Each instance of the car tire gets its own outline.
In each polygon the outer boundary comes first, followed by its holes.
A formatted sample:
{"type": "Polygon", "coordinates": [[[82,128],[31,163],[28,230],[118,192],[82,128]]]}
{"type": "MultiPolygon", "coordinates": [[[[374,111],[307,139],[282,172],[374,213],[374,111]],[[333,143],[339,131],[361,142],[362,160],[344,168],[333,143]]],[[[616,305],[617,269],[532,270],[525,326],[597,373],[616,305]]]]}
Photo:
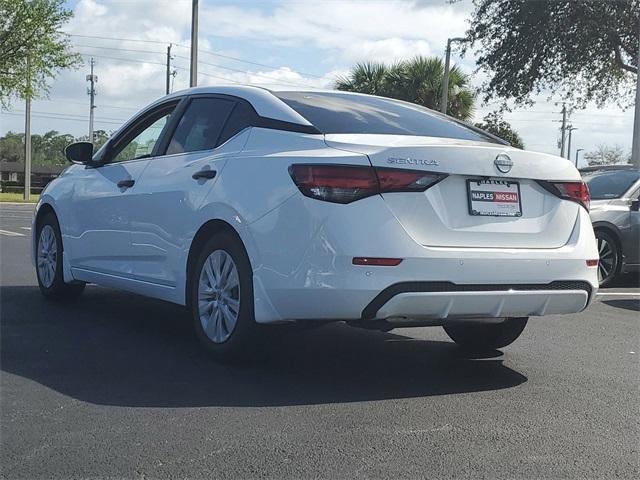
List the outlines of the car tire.
{"type": "Polygon", "coordinates": [[[604,230],[596,230],[595,233],[599,255],[598,274],[599,283],[601,287],[606,287],[612,283],[619,273],[621,265],[621,253],[616,238],[611,234],[604,230]]]}
{"type": "Polygon", "coordinates": [[[527,324],[528,317],[517,317],[515,318],[508,318],[500,323],[453,323],[444,326],[444,330],[453,341],[464,348],[475,351],[487,351],[505,347],[511,344],[520,336],[527,324]]]}
{"type": "Polygon", "coordinates": [[[197,337],[213,356],[219,360],[236,360],[249,356],[252,352],[258,326],[255,321],[254,315],[252,270],[248,256],[241,242],[234,235],[224,232],[213,235],[202,247],[193,266],[190,270],[189,286],[189,304],[197,337]]]}
{"type": "Polygon", "coordinates": [[[61,301],[74,300],[82,294],[86,284],[82,282],[65,283],[63,273],[63,244],[59,225],[56,216],[52,213],[47,213],[37,225],[36,236],[36,274],[39,288],[44,297],[50,300],[61,301]]]}

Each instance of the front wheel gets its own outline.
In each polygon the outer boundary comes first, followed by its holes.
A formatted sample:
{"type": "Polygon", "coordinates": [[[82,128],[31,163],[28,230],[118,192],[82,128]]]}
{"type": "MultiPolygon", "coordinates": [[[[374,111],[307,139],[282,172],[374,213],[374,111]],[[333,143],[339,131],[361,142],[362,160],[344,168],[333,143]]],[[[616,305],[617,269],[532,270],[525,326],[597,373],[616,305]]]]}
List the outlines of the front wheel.
{"type": "Polygon", "coordinates": [[[528,317],[519,317],[515,318],[508,318],[500,323],[452,323],[443,327],[445,331],[450,338],[459,345],[465,348],[476,351],[484,351],[502,348],[511,344],[520,336],[527,324],[528,317]]]}
{"type": "Polygon", "coordinates": [[[62,262],[63,254],[63,246],[60,230],[56,216],[51,213],[47,213],[38,224],[36,234],[37,243],[36,248],[36,271],[39,288],[46,299],[62,301],[75,299],[84,292],[85,284],[81,282],[69,283],[64,283],[62,262]]]}
{"type": "Polygon", "coordinates": [[[222,360],[237,359],[250,353],[257,326],[254,319],[253,300],[252,271],[248,257],[240,241],[228,233],[220,233],[213,236],[202,248],[190,274],[190,307],[197,336],[209,351],[216,357],[222,360]]]}

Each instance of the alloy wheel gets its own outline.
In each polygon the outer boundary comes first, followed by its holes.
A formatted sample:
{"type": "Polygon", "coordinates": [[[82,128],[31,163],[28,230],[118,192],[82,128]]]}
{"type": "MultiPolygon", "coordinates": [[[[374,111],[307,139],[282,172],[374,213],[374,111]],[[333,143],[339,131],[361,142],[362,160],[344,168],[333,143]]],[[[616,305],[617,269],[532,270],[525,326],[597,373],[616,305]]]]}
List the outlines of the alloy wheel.
{"type": "Polygon", "coordinates": [[[237,324],[240,307],[240,288],[238,268],[232,257],[225,250],[216,250],[207,257],[204,263],[200,274],[198,288],[198,310],[200,322],[205,333],[209,339],[215,343],[223,343],[231,336],[237,324]]]}
{"type": "Polygon", "coordinates": [[[44,287],[50,288],[54,282],[57,264],[57,244],[54,229],[49,225],[45,225],[42,229],[40,233],[37,252],[37,267],[40,280],[44,287]]]}
{"type": "Polygon", "coordinates": [[[617,255],[615,246],[610,243],[607,238],[602,237],[598,237],[599,264],[598,267],[598,279],[600,283],[602,283],[610,278],[614,273],[617,261],[617,255]]]}

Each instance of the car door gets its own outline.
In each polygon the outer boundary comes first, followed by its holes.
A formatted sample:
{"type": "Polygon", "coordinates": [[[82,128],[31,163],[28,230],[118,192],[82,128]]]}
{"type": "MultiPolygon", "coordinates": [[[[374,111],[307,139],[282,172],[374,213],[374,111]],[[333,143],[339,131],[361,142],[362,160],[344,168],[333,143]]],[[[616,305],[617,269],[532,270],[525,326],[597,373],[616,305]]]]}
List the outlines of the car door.
{"type": "Polygon", "coordinates": [[[136,189],[136,185],[145,169],[178,102],[174,100],[149,110],[133,120],[106,145],[95,157],[100,163],[96,166],[87,166],[77,175],[70,201],[72,219],[69,223],[72,227],[69,237],[70,262],[75,278],[90,281],[100,281],[99,275],[129,277],[133,274],[130,231],[129,202],[136,189]]]}
{"type": "Polygon", "coordinates": [[[625,260],[628,265],[636,265],[640,264],[640,212],[639,208],[640,194],[640,186],[628,197],[630,198],[629,217],[629,227],[627,233],[622,240],[623,244],[623,250],[625,254],[625,260]]]}
{"type": "Polygon", "coordinates": [[[165,138],[161,154],[152,159],[144,173],[130,209],[132,246],[135,256],[135,275],[139,280],[173,288],[184,275],[184,258],[198,225],[196,213],[215,184],[227,160],[243,148],[249,133],[247,119],[253,109],[241,100],[219,95],[201,95],[190,98],[176,115],[179,119],[174,122],[173,129],[165,138]]]}

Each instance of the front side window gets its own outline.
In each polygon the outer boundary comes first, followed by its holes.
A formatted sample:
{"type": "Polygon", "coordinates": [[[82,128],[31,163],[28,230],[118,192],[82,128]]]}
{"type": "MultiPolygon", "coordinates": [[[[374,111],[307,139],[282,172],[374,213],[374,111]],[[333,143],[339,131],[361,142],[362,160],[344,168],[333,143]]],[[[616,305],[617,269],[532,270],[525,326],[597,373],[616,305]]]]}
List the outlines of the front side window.
{"type": "Polygon", "coordinates": [[[597,171],[584,175],[584,179],[589,188],[591,199],[595,200],[599,200],[615,198],[620,198],[640,177],[640,170],[631,169],[627,170],[597,171]]]}
{"type": "Polygon", "coordinates": [[[115,153],[110,163],[120,162],[149,157],[152,153],[155,146],[165,126],[168,122],[175,105],[171,105],[156,112],[135,126],[132,131],[125,135],[122,141],[116,144],[115,149],[115,153]]]}
{"type": "Polygon", "coordinates": [[[217,98],[195,98],[190,103],[180,121],[167,147],[166,155],[214,149],[218,145],[224,125],[235,105],[234,101],[217,98]]]}
{"type": "Polygon", "coordinates": [[[406,102],[385,98],[361,95],[317,92],[272,92],[279,98],[307,120],[323,134],[384,134],[440,137],[487,142],[496,142],[492,138],[453,120],[421,106],[406,102]]]}

